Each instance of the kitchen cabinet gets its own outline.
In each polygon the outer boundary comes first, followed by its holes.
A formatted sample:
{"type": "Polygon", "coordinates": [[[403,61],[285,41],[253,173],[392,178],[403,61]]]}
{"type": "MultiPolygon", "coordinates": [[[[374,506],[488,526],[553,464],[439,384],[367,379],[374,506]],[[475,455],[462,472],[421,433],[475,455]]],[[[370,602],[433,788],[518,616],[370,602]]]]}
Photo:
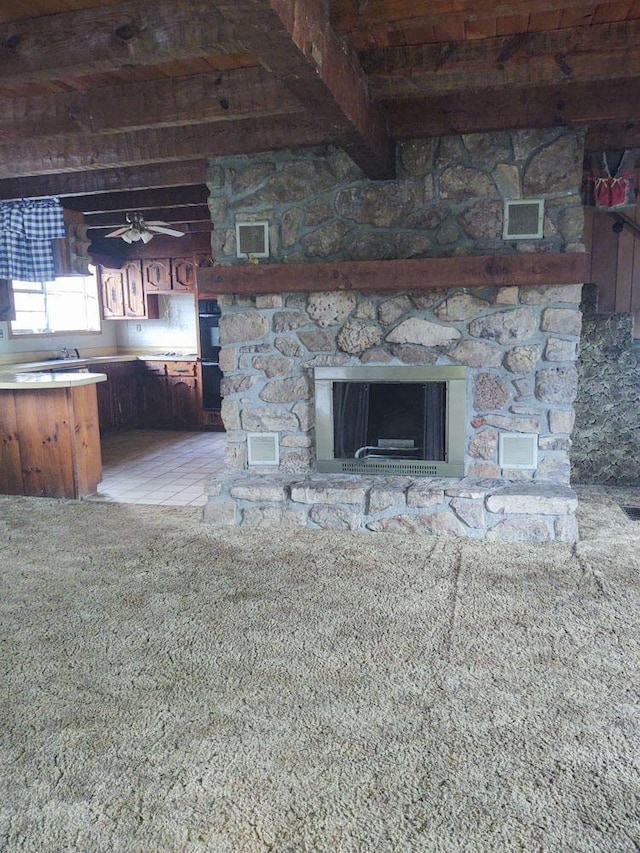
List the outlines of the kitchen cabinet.
{"type": "Polygon", "coordinates": [[[97,387],[98,417],[101,431],[105,432],[113,430],[135,428],[138,423],[139,390],[138,384],[137,361],[92,365],[91,371],[106,374],[108,380],[97,387]]]}
{"type": "Polygon", "coordinates": [[[167,386],[165,368],[163,363],[150,361],[141,363],[139,383],[140,396],[139,401],[139,419],[141,427],[150,428],[167,428],[169,424],[169,416],[167,402],[167,386]]]}
{"type": "Polygon", "coordinates": [[[196,263],[194,257],[179,257],[171,259],[171,281],[173,293],[196,293],[196,263]]]}
{"type": "Polygon", "coordinates": [[[143,287],[141,262],[137,260],[123,262],[123,267],[116,269],[99,266],[99,281],[103,310],[104,319],[150,319],[159,317],[157,303],[146,299],[143,287]]]}
{"type": "Polygon", "coordinates": [[[112,269],[99,267],[99,281],[102,300],[103,313],[104,319],[115,319],[124,318],[124,295],[125,277],[123,271],[118,269],[112,269]]]}
{"type": "Polygon", "coordinates": [[[168,259],[146,259],[142,260],[142,274],[145,293],[164,293],[171,292],[171,261],[168,259]]]}
{"type": "Polygon", "coordinates": [[[196,294],[196,261],[194,256],[157,259],[143,259],[142,264],[142,270],[144,289],[147,294],[160,293],[170,294],[187,293],[196,294]]]}
{"type": "Polygon", "coordinates": [[[15,381],[15,389],[8,380],[0,390],[0,449],[3,463],[0,467],[0,493],[55,498],[79,498],[94,494],[102,477],[102,466],[95,384],[103,381],[102,377],[89,377],[85,374],[75,373],[71,376],[60,374],[36,374],[30,383],[22,377],[15,381]]]}
{"type": "Polygon", "coordinates": [[[201,398],[200,385],[198,378],[198,365],[196,361],[177,361],[167,363],[167,380],[172,426],[179,429],[193,429],[200,427],[201,398]]]}
{"type": "Polygon", "coordinates": [[[200,385],[198,378],[198,366],[196,361],[146,361],[141,364],[140,387],[140,415],[141,425],[150,428],[183,429],[196,429],[200,427],[201,400],[200,385]]]}

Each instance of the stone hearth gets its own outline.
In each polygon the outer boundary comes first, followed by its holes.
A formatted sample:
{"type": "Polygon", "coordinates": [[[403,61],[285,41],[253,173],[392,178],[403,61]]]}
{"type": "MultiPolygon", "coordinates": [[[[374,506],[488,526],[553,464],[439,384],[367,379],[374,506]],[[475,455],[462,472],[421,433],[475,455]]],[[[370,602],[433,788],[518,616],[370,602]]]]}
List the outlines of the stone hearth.
{"type": "Polygon", "coordinates": [[[446,479],[377,477],[314,474],[303,478],[274,475],[259,476],[243,471],[212,483],[204,513],[205,521],[215,524],[337,529],[357,531],[442,535],[508,541],[576,541],[578,532],[575,517],[577,498],[571,488],[550,484],[511,483],[505,480],[446,479]]]}

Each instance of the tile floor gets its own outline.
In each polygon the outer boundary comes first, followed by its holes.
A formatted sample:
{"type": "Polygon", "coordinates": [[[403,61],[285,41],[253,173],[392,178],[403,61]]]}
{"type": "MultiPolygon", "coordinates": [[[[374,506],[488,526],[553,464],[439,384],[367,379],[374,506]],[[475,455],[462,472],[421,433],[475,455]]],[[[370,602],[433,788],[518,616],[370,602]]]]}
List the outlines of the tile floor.
{"type": "Polygon", "coordinates": [[[205,490],[210,478],[224,468],[225,433],[221,432],[191,432],[144,430],[132,430],[123,432],[103,435],[101,441],[103,468],[103,479],[96,494],[87,499],[96,501],[174,506],[203,506],[207,500],[205,490]]]}

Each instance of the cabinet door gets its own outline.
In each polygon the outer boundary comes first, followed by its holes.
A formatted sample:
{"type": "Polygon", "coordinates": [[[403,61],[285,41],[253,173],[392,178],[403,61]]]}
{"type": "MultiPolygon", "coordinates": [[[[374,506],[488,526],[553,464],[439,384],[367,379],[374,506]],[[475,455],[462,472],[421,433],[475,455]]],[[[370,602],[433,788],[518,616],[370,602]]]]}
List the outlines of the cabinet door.
{"type": "Polygon", "coordinates": [[[112,269],[99,267],[99,275],[104,319],[124,318],[124,272],[120,269],[112,269]]]}
{"type": "Polygon", "coordinates": [[[124,264],[122,269],[123,277],[124,313],[125,317],[138,318],[142,318],[146,317],[146,312],[144,294],[142,280],[142,273],[141,266],[139,261],[129,261],[124,264]]]}
{"type": "Polygon", "coordinates": [[[165,292],[171,292],[171,274],[170,259],[147,259],[142,261],[142,266],[144,290],[148,293],[165,292]]]}
{"type": "Polygon", "coordinates": [[[168,396],[167,381],[165,375],[144,372],[140,382],[140,417],[143,426],[150,428],[164,428],[170,423],[170,402],[168,396]]]}
{"type": "MultiPolygon", "coordinates": [[[[100,431],[103,432],[113,429],[115,425],[114,420],[112,404],[112,390],[111,383],[108,379],[106,382],[97,383],[96,388],[98,412],[98,418],[100,431]]],[[[99,372],[105,372],[104,370],[99,372]]]]}
{"type": "Polygon", "coordinates": [[[167,380],[171,399],[171,409],[172,413],[171,424],[174,429],[193,429],[199,427],[200,417],[199,392],[197,380],[193,377],[169,376],[167,380]]]}
{"type": "Polygon", "coordinates": [[[117,379],[113,384],[112,394],[115,425],[118,428],[132,428],[137,425],[138,399],[138,390],[136,380],[131,378],[117,379]]]}
{"type": "Polygon", "coordinates": [[[174,292],[187,292],[191,293],[195,292],[196,286],[196,267],[194,257],[182,257],[171,259],[172,279],[172,287],[174,292]]]}

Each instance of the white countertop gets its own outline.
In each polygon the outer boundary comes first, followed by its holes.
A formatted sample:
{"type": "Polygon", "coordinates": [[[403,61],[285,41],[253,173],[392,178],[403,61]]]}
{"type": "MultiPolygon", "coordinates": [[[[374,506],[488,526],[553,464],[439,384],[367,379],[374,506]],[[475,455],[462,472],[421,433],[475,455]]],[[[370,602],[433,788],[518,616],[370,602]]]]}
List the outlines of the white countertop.
{"type": "Polygon", "coordinates": [[[78,372],[0,372],[0,390],[40,390],[66,388],[98,383],[107,380],[107,375],[100,373],[78,372]]]}
{"type": "Polygon", "coordinates": [[[51,359],[29,362],[8,364],[4,367],[0,366],[0,373],[13,372],[29,372],[49,370],[54,370],[58,367],[66,369],[73,367],[83,368],[98,364],[104,364],[121,362],[144,361],[196,361],[198,356],[194,353],[185,354],[179,353],[172,354],[160,353],[146,353],[142,354],[94,356],[86,358],[71,358],[51,359]]]}

